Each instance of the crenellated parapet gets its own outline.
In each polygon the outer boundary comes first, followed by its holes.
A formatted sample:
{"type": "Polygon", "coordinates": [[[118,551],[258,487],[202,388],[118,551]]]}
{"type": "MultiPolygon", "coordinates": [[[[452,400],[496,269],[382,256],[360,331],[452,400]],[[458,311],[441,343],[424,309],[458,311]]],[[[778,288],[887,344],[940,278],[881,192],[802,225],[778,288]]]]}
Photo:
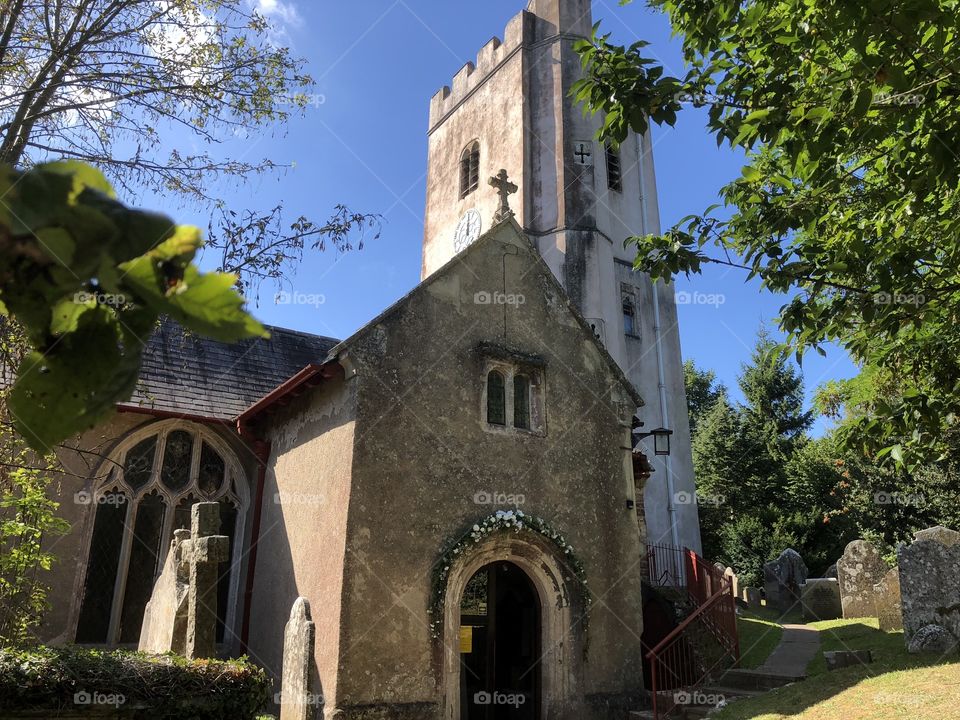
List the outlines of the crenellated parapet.
{"type": "Polygon", "coordinates": [[[434,95],[431,101],[429,126],[431,130],[525,45],[533,41],[538,18],[528,11],[523,11],[512,19],[506,27],[502,40],[497,37],[492,38],[478,53],[476,61],[467,63],[454,77],[451,86],[446,86],[434,95]]]}

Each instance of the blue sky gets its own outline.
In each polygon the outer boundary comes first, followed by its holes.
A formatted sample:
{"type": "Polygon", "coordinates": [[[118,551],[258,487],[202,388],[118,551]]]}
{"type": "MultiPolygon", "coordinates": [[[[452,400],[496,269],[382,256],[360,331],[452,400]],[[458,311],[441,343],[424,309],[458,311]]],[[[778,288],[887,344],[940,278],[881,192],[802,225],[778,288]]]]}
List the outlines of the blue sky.
{"type": "MultiPolygon", "coordinates": [[[[329,0],[253,0],[277,23],[280,39],[308,61],[308,71],[316,81],[316,102],[284,129],[228,141],[219,152],[251,159],[266,157],[295,166],[280,175],[258,179],[246,186],[221,189],[233,208],[267,210],[283,200],[291,220],[301,214],[317,219],[326,218],[337,203],[384,216],[383,236],[360,251],[338,256],[333,252],[308,257],[293,280],[292,291],[323,297],[315,305],[274,305],[273,291],[265,288],[256,314],[265,322],[343,338],[409,291],[419,280],[427,149],[426,128],[430,98],[494,35],[501,36],[507,21],[527,5],[525,0],[362,0],[354,3],[329,0]]],[[[697,278],[677,281],[677,291],[722,296],[722,304],[692,304],[679,307],[683,355],[717,372],[718,378],[733,389],[742,362],[748,358],[758,327],[772,322],[785,298],[762,292],[736,271],[712,270],[697,278]]],[[[682,114],[675,128],[654,128],[654,149],[663,226],[715,203],[719,187],[740,174],[741,160],[728,149],[717,149],[714,138],[706,133],[703,114],[691,108],[682,114]]],[[[671,39],[667,19],[646,9],[642,1],[621,9],[616,0],[594,1],[594,15],[619,42],[650,41],[649,55],[658,58],[673,75],[683,71],[678,41],[671,39]]],[[[812,355],[803,364],[808,393],[827,379],[854,375],[855,368],[841,351],[834,350],[825,358],[812,355]]],[[[206,216],[192,209],[176,207],[160,198],[143,198],[143,203],[174,213],[177,218],[207,227],[206,216]]]]}

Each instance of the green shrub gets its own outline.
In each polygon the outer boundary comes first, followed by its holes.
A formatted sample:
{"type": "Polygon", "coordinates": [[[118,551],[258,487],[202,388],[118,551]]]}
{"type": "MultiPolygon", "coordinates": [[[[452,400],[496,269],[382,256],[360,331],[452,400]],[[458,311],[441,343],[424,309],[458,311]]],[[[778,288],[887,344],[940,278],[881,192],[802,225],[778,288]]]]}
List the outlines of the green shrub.
{"type": "Polygon", "coordinates": [[[91,705],[114,705],[127,717],[148,720],[252,720],[265,708],[270,696],[270,683],[264,671],[243,658],[236,660],[189,660],[172,654],[157,656],[125,651],[104,651],[74,647],[56,648],[45,647],[29,651],[0,650],[0,711],[59,709],[91,705]]]}

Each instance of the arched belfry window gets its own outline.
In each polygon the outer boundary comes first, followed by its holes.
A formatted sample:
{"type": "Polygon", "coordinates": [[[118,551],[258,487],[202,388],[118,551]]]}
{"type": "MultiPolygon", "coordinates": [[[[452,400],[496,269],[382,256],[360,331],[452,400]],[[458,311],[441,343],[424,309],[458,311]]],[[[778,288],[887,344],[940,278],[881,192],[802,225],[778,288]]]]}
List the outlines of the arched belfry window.
{"type": "Polygon", "coordinates": [[[198,502],[218,502],[222,508],[220,534],[230,537],[230,559],[219,568],[217,642],[225,642],[234,626],[239,582],[238,566],[241,555],[238,539],[243,537],[242,526],[249,500],[242,468],[224,441],[203,426],[171,420],[143,427],[121,442],[95,475],[103,479],[88,492],[76,496],[92,504],[92,527],[90,531],[83,591],[81,595],[75,642],[93,644],[136,644],[139,640],[144,611],[162,567],[175,529],[190,529],[191,506],[198,502]]]}
{"type": "Polygon", "coordinates": [[[460,197],[463,198],[476,190],[479,186],[480,164],[480,146],[479,142],[475,141],[463,150],[460,161],[460,197]]]}
{"type": "Polygon", "coordinates": [[[493,370],[488,374],[487,381],[487,420],[488,424],[506,426],[506,407],[505,378],[499,371],[493,370]]]}
{"type": "Polygon", "coordinates": [[[622,180],[622,168],[620,151],[610,143],[606,143],[605,150],[607,167],[608,189],[618,192],[622,192],[623,187],[622,180]]]}
{"type": "Polygon", "coordinates": [[[627,336],[637,336],[637,331],[636,312],[634,303],[631,297],[624,295],[622,302],[622,308],[624,324],[624,331],[627,336]]]}

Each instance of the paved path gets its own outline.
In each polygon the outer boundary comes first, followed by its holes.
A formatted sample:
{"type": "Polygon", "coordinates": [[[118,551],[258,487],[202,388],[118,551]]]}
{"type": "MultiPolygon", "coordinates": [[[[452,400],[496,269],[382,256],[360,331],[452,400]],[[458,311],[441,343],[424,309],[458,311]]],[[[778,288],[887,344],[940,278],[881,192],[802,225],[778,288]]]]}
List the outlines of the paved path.
{"type": "Polygon", "coordinates": [[[807,665],[816,655],[820,647],[819,630],[805,625],[784,625],[782,638],[779,644],[758,671],[766,674],[796,677],[805,675],[807,665]]]}

